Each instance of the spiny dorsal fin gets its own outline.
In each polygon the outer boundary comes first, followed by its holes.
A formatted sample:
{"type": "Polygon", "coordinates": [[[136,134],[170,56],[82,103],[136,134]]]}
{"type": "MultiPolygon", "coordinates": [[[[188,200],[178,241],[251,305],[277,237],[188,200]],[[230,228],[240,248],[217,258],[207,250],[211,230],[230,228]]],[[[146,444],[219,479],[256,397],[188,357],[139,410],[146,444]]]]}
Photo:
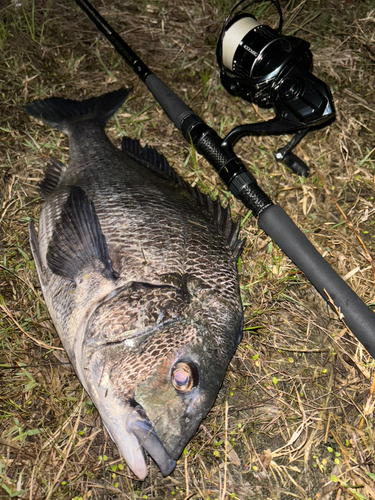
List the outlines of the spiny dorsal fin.
{"type": "Polygon", "coordinates": [[[165,177],[169,178],[178,185],[188,191],[197,201],[215,220],[223,232],[232,251],[234,258],[237,259],[242,251],[245,241],[239,239],[240,219],[235,223],[231,219],[230,207],[223,208],[218,200],[213,201],[208,195],[204,194],[197,188],[193,187],[179,176],[169,164],[165,157],[156,151],[157,150],[148,146],[142,147],[139,141],[124,137],[122,140],[122,150],[146,163],[149,168],[160,173],[165,177]]]}
{"type": "Polygon", "coordinates": [[[47,164],[44,178],[38,185],[41,197],[46,198],[59,186],[61,180],[67,169],[66,165],[58,160],[51,157],[50,162],[47,164]]]}
{"type": "Polygon", "coordinates": [[[187,190],[198,202],[213,218],[220,228],[226,238],[228,244],[231,249],[234,259],[237,260],[243,249],[246,240],[239,239],[239,235],[241,219],[239,217],[236,222],[232,221],[230,206],[228,205],[224,208],[220,203],[218,199],[212,200],[208,195],[204,194],[197,188],[191,186],[188,182],[183,181],[187,190]]]}
{"type": "Polygon", "coordinates": [[[128,137],[123,137],[122,142],[122,150],[136,158],[138,161],[141,160],[146,163],[146,166],[156,172],[160,173],[165,177],[169,178],[179,185],[184,182],[169,164],[166,158],[155,149],[146,145],[143,148],[138,140],[134,140],[128,137]]]}
{"type": "Polygon", "coordinates": [[[47,252],[47,263],[53,273],[70,279],[74,281],[78,274],[89,265],[99,261],[103,264],[107,276],[111,279],[115,278],[108,252],[106,241],[101,229],[99,220],[96,213],[93,203],[88,198],[85,192],[80,187],[74,186],[70,188],[70,194],[66,202],[63,207],[60,220],[57,224],[53,233],[47,252]]]}

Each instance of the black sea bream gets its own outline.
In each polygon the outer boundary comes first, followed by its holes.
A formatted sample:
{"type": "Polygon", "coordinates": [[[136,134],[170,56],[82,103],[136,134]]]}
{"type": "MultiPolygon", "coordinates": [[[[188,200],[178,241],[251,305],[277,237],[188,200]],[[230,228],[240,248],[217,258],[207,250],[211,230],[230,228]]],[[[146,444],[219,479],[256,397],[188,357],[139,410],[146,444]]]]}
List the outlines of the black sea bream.
{"type": "Polygon", "coordinates": [[[154,149],[140,146],[139,142],[125,138],[120,151],[111,143],[104,132],[106,122],[125,100],[129,91],[121,90],[81,102],[55,98],[33,102],[26,107],[28,112],[67,134],[70,142],[70,161],[68,167],[54,159],[48,166],[40,188],[45,200],[41,213],[37,236],[34,227],[30,225],[30,241],[45,301],[62,343],[81,382],[96,406],[108,431],[130,468],[141,481],[147,476],[146,450],[165,476],[171,473],[180,455],[214,402],[222,383],[229,362],[241,338],[243,318],[236,264],[242,246],[238,236],[239,225],[232,222],[229,211],[183,181],[154,149]]]}

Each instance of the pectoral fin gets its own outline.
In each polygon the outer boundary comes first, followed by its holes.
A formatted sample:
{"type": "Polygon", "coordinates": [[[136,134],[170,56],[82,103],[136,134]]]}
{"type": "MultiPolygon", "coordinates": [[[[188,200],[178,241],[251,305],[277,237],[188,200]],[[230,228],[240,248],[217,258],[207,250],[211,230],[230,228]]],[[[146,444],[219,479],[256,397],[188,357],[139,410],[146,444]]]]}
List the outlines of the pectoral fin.
{"type": "Polygon", "coordinates": [[[53,273],[71,279],[73,282],[83,269],[91,265],[101,268],[109,279],[116,279],[108,252],[107,246],[94,205],[87,196],[84,190],[74,185],[70,190],[70,194],[62,210],[61,217],[54,230],[47,252],[47,263],[53,273]]]}

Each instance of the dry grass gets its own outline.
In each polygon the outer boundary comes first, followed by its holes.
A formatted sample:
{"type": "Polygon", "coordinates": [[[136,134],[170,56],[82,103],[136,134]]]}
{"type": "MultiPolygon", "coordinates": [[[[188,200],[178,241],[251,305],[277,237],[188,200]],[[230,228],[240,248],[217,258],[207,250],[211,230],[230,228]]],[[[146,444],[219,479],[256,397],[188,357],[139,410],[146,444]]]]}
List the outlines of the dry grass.
{"type": "MultiPolygon", "coordinates": [[[[134,88],[132,98],[108,128],[113,141],[119,145],[122,133],[139,138],[158,148],[187,180],[231,203],[235,214],[246,216],[245,208],[231,198],[208,165],[201,159],[195,164],[188,147],[145,89],[71,0],[20,0],[22,7],[16,7],[8,0],[0,1],[1,154],[0,207],[2,258],[0,266],[1,291],[0,302],[0,498],[43,499],[221,499],[338,499],[375,500],[374,361],[331,313],[303,276],[258,228],[253,217],[246,218],[242,228],[248,242],[241,260],[241,280],[245,313],[244,338],[233,360],[214,408],[186,449],[173,475],[164,479],[151,463],[150,475],[144,483],[135,481],[103,428],[98,415],[67,362],[44,305],[30,253],[27,226],[30,219],[37,218],[41,205],[35,187],[50,156],[66,161],[68,154],[66,138],[26,117],[25,102],[50,96],[81,97],[101,94],[125,84],[134,88]]],[[[285,138],[247,138],[236,147],[267,193],[285,208],[327,259],[366,303],[375,306],[374,270],[375,116],[375,7],[372,1],[298,0],[283,3],[287,30],[311,41],[316,74],[332,87],[338,119],[325,129],[307,134],[297,153],[311,166],[311,177],[300,180],[272,160],[272,153],[285,138]]],[[[95,5],[144,59],[189,105],[220,133],[269,113],[228,96],[219,84],[214,47],[225,14],[232,3],[226,0],[141,2],[97,0],[95,5]]]]}

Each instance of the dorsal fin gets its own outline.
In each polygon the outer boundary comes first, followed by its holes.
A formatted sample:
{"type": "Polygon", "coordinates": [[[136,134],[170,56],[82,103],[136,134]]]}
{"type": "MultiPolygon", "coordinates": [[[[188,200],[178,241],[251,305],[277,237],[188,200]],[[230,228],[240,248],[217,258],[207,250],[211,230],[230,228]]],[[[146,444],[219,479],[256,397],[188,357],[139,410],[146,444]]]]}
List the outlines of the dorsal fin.
{"type": "Polygon", "coordinates": [[[137,161],[141,160],[146,163],[146,166],[168,178],[180,185],[185,182],[181,178],[168,163],[167,159],[154,148],[147,146],[142,147],[138,140],[134,140],[128,137],[123,137],[122,142],[122,150],[137,159],[137,161]]]}
{"type": "Polygon", "coordinates": [[[101,264],[97,271],[105,271],[108,278],[115,279],[115,275],[108,252],[106,241],[101,229],[94,205],[88,198],[85,192],[80,187],[74,186],[70,188],[70,194],[63,207],[60,220],[57,224],[48,247],[47,256],[47,263],[53,273],[74,280],[82,270],[92,264],[98,265],[99,260],[101,264]]]}
{"type": "Polygon", "coordinates": [[[67,169],[66,165],[58,160],[51,157],[50,162],[47,164],[44,178],[38,185],[41,197],[46,199],[59,185],[61,180],[67,169]]]}
{"type": "Polygon", "coordinates": [[[231,216],[230,207],[223,208],[218,200],[213,201],[208,195],[204,194],[197,188],[192,186],[180,177],[170,165],[164,156],[157,152],[157,150],[148,146],[142,147],[139,141],[124,137],[122,140],[122,150],[136,158],[142,160],[148,167],[157,172],[170,179],[178,185],[188,191],[191,195],[213,218],[223,232],[232,251],[234,258],[237,259],[242,251],[245,241],[239,239],[240,219],[235,222],[232,221],[231,216]]]}
{"type": "Polygon", "coordinates": [[[220,203],[218,199],[212,200],[208,195],[204,194],[197,188],[192,186],[183,180],[184,186],[187,190],[197,201],[213,218],[220,228],[226,238],[228,244],[231,249],[234,259],[237,260],[243,249],[246,239],[241,240],[239,237],[241,219],[239,217],[235,223],[231,217],[231,212],[229,204],[224,208],[220,203]]]}

